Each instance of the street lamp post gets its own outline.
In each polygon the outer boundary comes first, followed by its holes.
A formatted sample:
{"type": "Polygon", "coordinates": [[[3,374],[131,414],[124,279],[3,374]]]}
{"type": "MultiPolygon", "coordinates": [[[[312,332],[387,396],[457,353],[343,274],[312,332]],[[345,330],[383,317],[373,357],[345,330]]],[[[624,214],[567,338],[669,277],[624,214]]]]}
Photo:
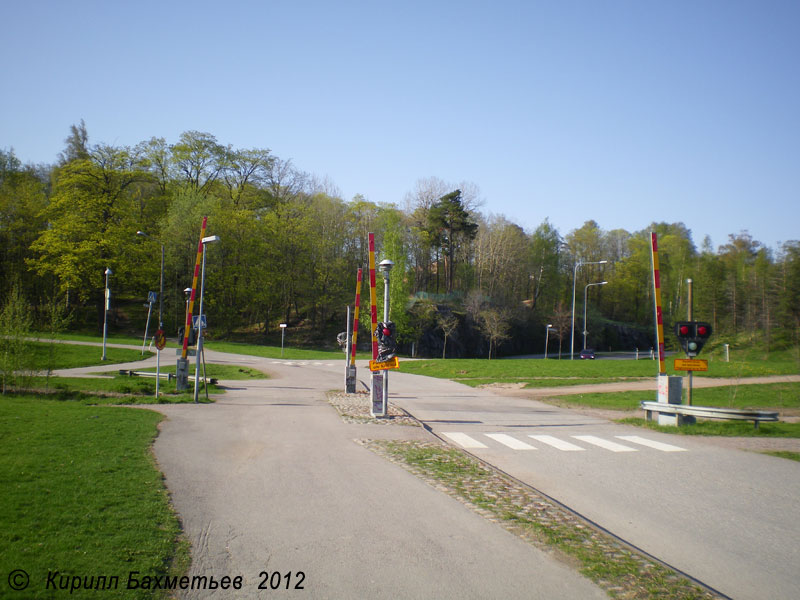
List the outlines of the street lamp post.
{"type": "MultiPolygon", "coordinates": [[[[196,361],[194,391],[194,402],[198,404],[199,384],[200,358],[202,350],[203,314],[203,307],[204,289],[206,244],[220,241],[220,237],[215,235],[202,238],[202,258],[201,281],[200,302],[199,306],[198,329],[196,351],[196,361]]],[[[207,382],[204,383],[207,387],[207,382]]]]}
{"type": "Polygon", "coordinates": [[[110,309],[110,299],[109,276],[114,273],[108,266],[105,270],[104,313],[103,338],[102,361],[107,360],[106,351],[107,329],[107,320],[108,312],[110,309]]]}
{"type": "Polygon", "coordinates": [[[601,285],[605,285],[609,282],[605,281],[600,282],[590,283],[585,286],[584,301],[583,334],[583,349],[586,350],[587,332],[587,297],[588,287],[592,286],[601,285]]]}
{"type": "Polygon", "coordinates": [[[545,355],[545,359],[549,358],[548,357],[548,351],[549,335],[549,331],[553,328],[553,324],[548,324],[546,327],[546,336],[545,355]]]}
{"type": "MultiPolygon", "coordinates": [[[[384,278],[384,315],[383,319],[384,323],[389,323],[390,301],[390,273],[394,265],[393,261],[386,259],[380,262],[378,267],[384,278]]],[[[388,370],[383,370],[381,412],[380,416],[387,416],[388,398],[388,370]]]]}
{"type": "Polygon", "coordinates": [[[578,261],[574,267],[573,282],[572,308],[571,325],[571,345],[570,343],[571,354],[570,359],[574,360],[574,334],[575,312],[576,277],[578,268],[583,265],[600,264],[606,264],[608,260],[600,260],[602,261],[590,262],[584,262],[578,261]]]}
{"type": "MultiPolygon", "coordinates": [[[[164,285],[164,270],[165,248],[163,244],[159,242],[161,249],[160,277],[159,296],[159,331],[163,332],[163,307],[164,285]]],[[[160,366],[160,351],[157,346],[157,369],[155,397],[159,398],[160,366]]],[[[148,234],[142,231],[137,231],[137,235],[152,239],[148,234]]]]}

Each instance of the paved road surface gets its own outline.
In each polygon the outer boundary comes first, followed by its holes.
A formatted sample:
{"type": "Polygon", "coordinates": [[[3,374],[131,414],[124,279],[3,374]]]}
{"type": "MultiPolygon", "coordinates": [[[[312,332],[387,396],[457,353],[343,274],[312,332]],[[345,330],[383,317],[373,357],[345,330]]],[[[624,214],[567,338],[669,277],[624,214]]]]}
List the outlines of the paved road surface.
{"type": "Polygon", "coordinates": [[[401,374],[392,377],[394,401],[423,421],[446,441],[465,449],[558,500],[639,547],[734,598],[800,598],[800,466],[796,462],[717,446],[691,436],[672,436],[613,423],[529,399],[501,396],[445,381],[401,374]]]}
{"type": "MultiPolygon", "coordinates": [[[[278,361],[207,352],[207,361],[246,364],[272,373],[272,380],[226,382],[230,391],[213,405],[164,405],[157,408],[168,415],[154,449],[194,550],[193,574],[244,575],[250,597],[256,597],[260,571],[305,572],[305,597],[602,598],[597,588],[448,497],[352,442],[354,438],[426,435],[419,429],[343,424],[322,398],[322,391],[343,387],[342,363],[278,361]]],[[[793,462],[711,445],[700,439],[656,434],[522,398],[503,396],[442,380],[392,372],[390,379],[391,399],[427,424],[435,433],[548,494],[634,544],[734,598],[800,598],[800,465],[793,462]]]]}
{"type": "MultiPolygon", "coordinates": [[[[301,366],[237,356],[224,356],[208,351],[207,360],[245,364],[271,372],[273,379],[230,383],[228,393],[210,405],[165,405],[157,408],[168,416],[155,443],[155,452],[174,503],[193,546],[192,574],[244,576],[245,588],[238,593],[220,593],[210,597],[263,598],[274,596],[276,592],[257,590],[262,572],[305,573],[304,591],[280,591],[281,597],[324,598],[605,598],[601,590],[569,568],[479,516],[455,500],[353,442],[356,438],[396,436],[425,438],[429,435],[421,428],[345,424],[323,398],[323,392],[343,386],[343,369],[322,364],[301,366]]],[[[206,592],[185,597],[209,598],[206,592]]]]}

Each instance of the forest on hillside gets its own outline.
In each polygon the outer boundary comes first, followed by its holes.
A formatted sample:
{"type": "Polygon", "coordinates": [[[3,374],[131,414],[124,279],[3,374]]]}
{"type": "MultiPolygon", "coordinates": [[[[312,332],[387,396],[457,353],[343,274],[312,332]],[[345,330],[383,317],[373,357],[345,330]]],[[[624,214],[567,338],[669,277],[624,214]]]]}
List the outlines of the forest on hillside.
{"type": "MultiPolygon", "coordinates": [[[[361,341],[369,342],[368,235],[375,232],[377,260],[392,259],[390,310],[403,350],[425,356],[480,356],[542,352],[548,335],[551,350],[559,344],[568,352],[575,289],[575,348],[581,348],[585,296],[589,347],[647,351],[652,344],[654,315],[649,232],[658,234],[665,331],[687,315],[687,279],[693,279],[694,317],[711,322],[716,335],[760,334],[768,345],[797,344],[800,327],[800,241],[791,241],[772,251],[742,230],[714,249],[707,238],[698,247],[683,223],[652,223],[640,231],[602,230],[593,220],[563,235],[546,220],[530,232],[502,216],[484,212],[474,183],[449,184],[436,178],[421,179],[394,204],[374,203],[360,196],[345,201],[331,183],[308,174],[264,148],[238,149],[223,145],[210,132],[186,131],[173,144],[156,137],[129,148],[91,142],[84,122],[71,127],[64,149],[52,165],[23,165],[10,147],[0,150],[0,277],[3,311],[0,324],[8,324],[12,304],[26,303],[34,326],[45,331],[55,321],[80,329],[103,327],[105,268],[111,268],[111,330],[132,331],[143,323],[148,291],[158,290],[162,247],[164,254],[164,324],[168,335],[174,335],[185,319],[185,288],[191,284],[202,219],[208,217],[207,235],[218,235],[221,241],[207,248],[204,305],[211,337],[272,342],[280,338],[279,323],[285,323],[308,343],[334,345],[336,333],[345,329],[346,307],[354,302],[358,268],[365,268],[361,313],[361,341]]],[[[378,306],[382,307],[383,284],[378,274],[378,306]]]]}

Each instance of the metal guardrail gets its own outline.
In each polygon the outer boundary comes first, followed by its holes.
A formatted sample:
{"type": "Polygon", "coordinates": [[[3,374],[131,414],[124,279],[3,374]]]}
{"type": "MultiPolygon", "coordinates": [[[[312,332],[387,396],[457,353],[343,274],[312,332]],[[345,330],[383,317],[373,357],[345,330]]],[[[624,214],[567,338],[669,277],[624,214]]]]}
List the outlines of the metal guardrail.
{"type": "Polygon", "coordinates": [[[652,418],[652,413],[657,413],[692,416],[696,417],[735,420],[750,420],[754,422],[754,428],[758,428],[760,422],[775,422],[779,420],[779,413],[774,411],[711,407],[693,406],[662,403],[664,402],[642,401],[640,406],[646,411],[648,420],[652,418]]]}

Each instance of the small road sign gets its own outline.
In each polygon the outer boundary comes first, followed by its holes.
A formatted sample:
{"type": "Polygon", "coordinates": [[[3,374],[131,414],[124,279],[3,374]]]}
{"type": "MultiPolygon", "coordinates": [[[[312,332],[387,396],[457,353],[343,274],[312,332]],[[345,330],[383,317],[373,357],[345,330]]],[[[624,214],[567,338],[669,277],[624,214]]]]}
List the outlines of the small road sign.
{"type": "Polygon", "coordinates": [[[198,329],[198,320],[200,320],[203,329],[207,328],[207,321],[206,316],[205,314],[200,316],[194,315],[192,318],[192,325],[194,329],[198,329]]]}
{"type": "Polygon", "coordinates": [[[164,349],[166,342],[165,332],[160,329],[155,332],[154,339],[156,348],[160,351],[164,349]]]}
{"type": "Polygon", "coordinates": [[[387,361],[380,362],[372,360],[370,362],[370,371],[378,371],[392,369],[399,369],[399,361],[397,355],[391,359],[387,361]]]}
{"type": "Polygon", "coordinates": [[[148,303],[152,304],[157,302],[157,292],[151,291],[148,294],[148,303]]]}
{"type": "Polygon", "coordinates": [[[693,371],[708,371],[708,361],[704,359],[674,359],[674,370],[693,371]]]}

